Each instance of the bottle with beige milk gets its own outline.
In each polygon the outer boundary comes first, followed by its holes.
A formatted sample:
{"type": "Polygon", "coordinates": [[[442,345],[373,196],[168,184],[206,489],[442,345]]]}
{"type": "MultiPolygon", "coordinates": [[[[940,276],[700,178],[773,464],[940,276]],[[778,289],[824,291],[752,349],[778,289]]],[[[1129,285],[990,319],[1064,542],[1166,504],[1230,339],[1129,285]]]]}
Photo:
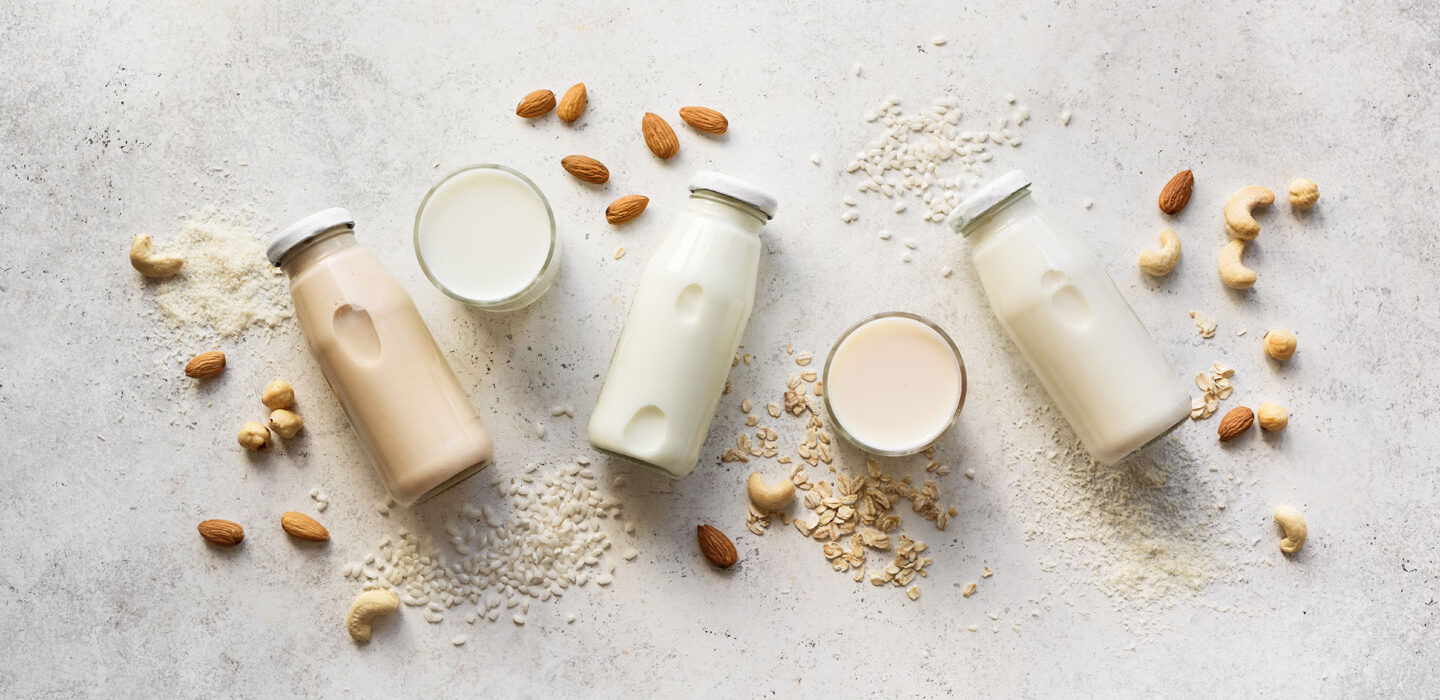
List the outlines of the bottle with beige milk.
{"type": "Polygon", "coordinates": [[[1092,457],[1103,464],[1112,464],[1171,430],[1189,417],[1190,401],[1187,385],[1175,372],[1112,281],[1060,219],[1030,198],[1028,177],[1013,170],[992,182],[960,204],[948,219],[952,228],[966,236],[974,266],[992,309],[1092,457]]]}
{"type": "Polygon", "coordinates": [[[699,172],[692,181],[690,201],[645,267],[587,428],[591,446],[650,466],[678,479],[692,473],[713,418],[734,356],[753,307],[761,245],[758,233],[776,211],[776,198],[744,180],[713,172],[699,172]]]}
{"type": "Polygon", "coordinates": [[[370,250],[357,244],[353,233],[354,221],[346,210],[334,207],[306,217],[279,233],[268,246],[267,257],[288,274],[295,311],[312,353],[393,498],[404,506],[423,501],[472,475],[490,463],[493,442],[409,296],[370,250]]]}

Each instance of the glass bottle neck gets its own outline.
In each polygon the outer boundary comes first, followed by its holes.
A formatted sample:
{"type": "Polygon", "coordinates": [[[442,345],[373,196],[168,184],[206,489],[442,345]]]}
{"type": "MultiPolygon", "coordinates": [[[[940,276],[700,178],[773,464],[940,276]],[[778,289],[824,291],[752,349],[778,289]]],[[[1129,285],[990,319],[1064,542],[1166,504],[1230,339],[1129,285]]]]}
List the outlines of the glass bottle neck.
{"type": "Polygon", "coordinates": [[[351,227],[340,226],[320,234],[290,250],[280,261],[279,266],[292,278],[297,272],[313,263],[338,251],[357,245],[351,227]]]}
{"type": "Polygon", "coordinates": [[[731,221],[744,230],[757,235],[768,220],[765,214],[752,205],[731,197],[707,190],[696,190],[691,192],[691,197],[688,207],[689,211],[718,217],[731,221]]]}
{"type": "Polygon", "coordinates": [[[1035,211],[1039,207],[1030,196],[1030,192],[1028,186],[1016,191],[967,224],[961,233],[968,239],[977,234],[983,234],[1001,227],[1010,222],[1035,211]]]}

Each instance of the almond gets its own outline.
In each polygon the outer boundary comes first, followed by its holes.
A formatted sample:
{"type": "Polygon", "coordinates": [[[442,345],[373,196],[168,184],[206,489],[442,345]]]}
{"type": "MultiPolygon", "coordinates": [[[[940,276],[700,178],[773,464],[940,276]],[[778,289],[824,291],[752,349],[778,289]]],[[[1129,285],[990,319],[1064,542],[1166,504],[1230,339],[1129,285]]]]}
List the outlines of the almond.
{"type": "Polygon", "coordinates": [[[1184,170],[1174,175],[1164,187],[1158,198],[1158,206],[1165,214],[1175,215],[1185,208],[1189,201],[1193,192],[1194,178],[1191,170],[1184,170]]]}
{"type": "Polygon", "coordinates": [[[732,541],[718,529],[708,525],[699,525],[697,529],[697,537],[701,551],[709,562],[718,567],[724,569],[733,566],[738,560],[738,553],[732,541]]]}
{"type": "Polygon", "coordinates": [[[1254,413],[1249,407],[1240,406],[1231,410],[1222,418],[1218,427],[1218,436],[1220,441],[1227,442],[1245,433],[1250,427],[1254,421],[1254,413]]]}
{"type": "Polygon", "coordinates": [[[185,375],[192,378],[203,379],[216,377],[224,371],[226,364],[226,359],[224,353],[217,351],[208,351],[198,355],[188,362],[184,369],[185,375]]]}
{"type": "Polygon", "coordinates": [[[605,184],[609,178],[609,172],[605,165],[590,157],[579,155],[571,155],[562,159],[562,167],[573,176],[582,181],[594,184],[605,184]]]}
{"type": "Polygon", "coordinates": [[[319,542],[328,541],[330,536],[328,530],[310,516],[298,512],[288,511],[283,514],[281,520],[282,527],[288,534],[299,539],[319,542]]]}
{"type": "Polygon", "coordinates": [[[663,159],[673,158],[678,152],[679,145],[677,136],[668,123],[662,118],[656,114],[646,112],[642,119],[642,133],[649,149],[657,156],[663,159]]]}
{"type": "Polygon", "coordinates": [[[556,105],[556,100],[552,91],[543,89],[534,91],[528,94],[521,100],[516,109],[516,115],[525,118],[535,118],[543,116],[550,112],[556,105]]]}
{"type": "Polygon", "coordinates": [[[682,120],[695,129],[712,134],[721,135],[727,132],[729,122],[723,114],[715,110],[703,107],[693,106],[688,106],[680,108],[679,113],[682,120]]]}
{"type": "Polygon", "coordinates": [[[237,545],[244,539],[244,532],[242,526],[234,522],[221,519],[211,519],[200,522],[197,528],[203,538],[217,545],[228,547],[237,545]]]}
{"type": "Polygon", "coordinates": [[[587,104],[587,91],[584,83],[577,83],[567,90],[561,98],[558,106],[557,115],[560,119],[566,122],[575,122],[583,113],[587,104]]]}
{"type": "Polygon", "coordinates": [[[613,225],[623,224],[637,218],[648,206],[648,197],[640,195],[628,195],[620,198],[611,203],[606,210],[606,221],[613,225]]]}

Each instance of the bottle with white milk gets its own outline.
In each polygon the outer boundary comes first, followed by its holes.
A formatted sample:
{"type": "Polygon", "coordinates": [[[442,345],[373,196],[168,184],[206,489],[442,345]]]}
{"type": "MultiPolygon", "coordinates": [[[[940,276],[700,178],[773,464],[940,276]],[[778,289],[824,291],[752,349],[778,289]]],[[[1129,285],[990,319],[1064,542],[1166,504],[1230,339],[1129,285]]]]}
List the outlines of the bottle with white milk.
{"type": "Polygon", "coordinates": [[[993,311],[1091,455],[1102,464],[1113,464],[1184,422],[1190,411],[1189,392],[1113,282],[1059,218],[1032,200],[1029,190],[1030,182],[1021,171],[1012,171],[996,179],[959,205],[949,218],[950,225],[968,238],[973,264],[993,311]]]}
{"type": "Polygon", "coordinates": [[[402,506],[422,501],[466,479],[489,464],[493,451],[490,437],[410,297],[383,265],[375,254],[355,241],[353,219],[345,209],[331,208],[301,219],[278,234],[268,246],[267,257],[287,273],[295,312],[312,354],[389,492],[402,506]]]}
{"type": "Polygon", "coordinates": [[[592,447],[649,465],[676,479],[692,473],[717,407],[733,357],[753,307],[761,245],[758,232],[776,212],[776,198],[748,182],[718,173],[702,171],[691,180],[691,200],[645,267],[587,429],[592,447]]]}

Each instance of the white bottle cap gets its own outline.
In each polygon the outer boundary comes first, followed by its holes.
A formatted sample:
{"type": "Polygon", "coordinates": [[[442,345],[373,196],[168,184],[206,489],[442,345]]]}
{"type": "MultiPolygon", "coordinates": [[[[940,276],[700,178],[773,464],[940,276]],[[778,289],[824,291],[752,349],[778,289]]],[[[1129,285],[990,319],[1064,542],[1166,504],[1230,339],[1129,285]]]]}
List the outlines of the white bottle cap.
{"type": "Polygon", "coordinates": [[[1012,195],[1028,187],[1032,183],[1021,170],[1011,170],[990,182],[960,203],[945,220],[955,233],[966,233],[966,228],[972,222],[988,213],[992,208],[1004,201],[1012,195]]]}
{"type": "Polygon", "coordinates": [[[354,219],[345,208],[334,207],[317,212],[301,219],[282,230],[271,239],[267,249],[267,257],[272,264],[278,265],[283,257],[295,247],[331,229],[341,226],[354,229],[354,219]]]}
{"type": "Polygon", "coordinates": [[[714,171],[702,170],[693,175],[690,185],[690,191],[705,190],[717,193],[750,204],[764,213],[767,219],[772,219],[777,209],[778,203],[776,197],[765,190],[745,180],[714,171]]]}

